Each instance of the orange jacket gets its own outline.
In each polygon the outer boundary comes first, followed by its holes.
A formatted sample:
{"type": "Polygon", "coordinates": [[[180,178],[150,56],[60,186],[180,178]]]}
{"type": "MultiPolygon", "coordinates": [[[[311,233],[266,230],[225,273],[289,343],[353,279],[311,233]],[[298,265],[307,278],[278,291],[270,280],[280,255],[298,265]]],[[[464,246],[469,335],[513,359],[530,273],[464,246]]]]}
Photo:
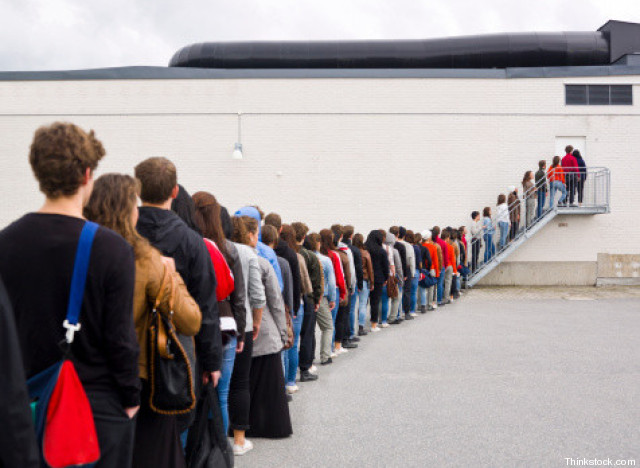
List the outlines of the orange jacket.
{"type": "Polygon", "coordinates": [[[560,165],[559,165],[555,167],[550,167],[547,172],[547,176],[550,182],[555,181],[559,181],[565,184],[565,178],[564,171],[560,165]]]}
{"type": "Polygon", "coordinates": [[[432,264],[431,269],[435,270],[436,277],[439,277],[440,273],[440,267],[436,247],[433,243],[425,242],[422,245],[428,250],[431,257],[432,264]]]}
{"type": "Polygon", "coordinates": [[[446,267],[451,266],[454,274],[457,273],[456,257],[455,250],[454,246],[447,241],[448,256],[447,263],[446,267]]]}

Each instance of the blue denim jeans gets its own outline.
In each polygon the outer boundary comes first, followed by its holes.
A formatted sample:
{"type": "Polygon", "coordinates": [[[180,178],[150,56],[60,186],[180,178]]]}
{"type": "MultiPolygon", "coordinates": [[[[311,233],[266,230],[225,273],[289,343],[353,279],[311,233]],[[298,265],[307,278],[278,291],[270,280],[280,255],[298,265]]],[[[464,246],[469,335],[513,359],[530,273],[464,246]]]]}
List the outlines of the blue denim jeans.
{"type": "Polygon", "coordinates": [[[422,306],[429,306],[427,296],[428,288],[424,288],[420,286],[418,286],[419,304],[422,306]]]}
{"type": "Polygon", "coordinates": [[[505,244],[506,245],[509,232],[509,223],[507,222],[501,221],[498,223],[500,230],[500,238],[499,245],[500,249],[504,248],[505,244]]]}
{"type": "Polygon", "coordinates": [[[389,308],[389,299],[387,291],[387,286],[385,285],[382,290],[381,299],[381,317],[380,322],[383,323],[387,323],[389,308]]]}
{"type": "Polygon", "coordinates": [[[544,207],[546,198],[546,192],[545,192],[541,190],[537,192],[538,194],[537,218],[538,217],[539,219],[542,215],[544,211],[544,207]]]}
{"type": "Polygon", "coordinates": [[[566,200],[567,192],[565,184],[559,181],[552,181],[550,185],[550,192],[549,207],[550,209],[554,207],[555,199],[554,201],[556,191],[558,190],[561,191],[561,196],[558,203],[562,203],[566,200]]]}
{"type": "Polygon", "coordinates": [[[356,312],[357,300],[359,293],[357,286],[354,291],[350,298],[350,308],[349,323],[350,331],[349,338],[355,335],[356,312]]]}
{"type": "Polygon", "coordinates": [[[441,267],[440,275],[438,279],[437,286],[437,301],[438,303],[442,302],[444,293],[444,276],[445,269],[441,267]]]}
{"type": "Polygon", "coordinates": [[[285,385],[290,386],[295,385],[298,365],[299,361],[299,343],[300,333],[304,316],[304,307],[302,304],[298,311],[297,317],[294,317],[292,321],[293,322],[294,342],[292,348],[283,351],[285,376],[285,385]]]}
{"type": "Polygon", "coordinates": [[[485,263],[489,261],[495,254],[495,245],[493,241],[493,234],[484,234],[483,238],[485,250],[484,251],[484,261],[485,263]]]}
{"type": "Polygon", "coordinates": [[[359,291],[358,296],[358,322],[359,326],[365,326],[366,320],[367,304],[370,293],[370,285],[368,281],[364,281],[362,290],[359,291]]]}
{"type": "Polygon", "coordinates": [[[217,387],[220,407],[221,409],[225,431],[227,434],[229,425],[228,404],[228,399],[230,383],[235,360],[237,343],[237,338],[233,336],[223,348],[221,375],[217,387]]]}
{"type": "Polygon", "coordinates": [[[418,287],[419,281],[419,271],[416,271],[415,276],[411,279],[410,294],[410,312],[416,312],[417,300],[418,287]]]}

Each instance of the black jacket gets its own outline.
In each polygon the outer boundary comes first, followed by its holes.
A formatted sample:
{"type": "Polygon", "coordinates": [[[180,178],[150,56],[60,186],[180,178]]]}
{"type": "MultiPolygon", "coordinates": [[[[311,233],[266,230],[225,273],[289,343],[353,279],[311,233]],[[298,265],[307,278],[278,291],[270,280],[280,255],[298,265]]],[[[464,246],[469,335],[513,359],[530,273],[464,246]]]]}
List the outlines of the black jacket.
{"type": "Polygon", "coordinates": [[[367,249],[371,257],[374,274],[374,285],[380,286],[388,280],[390,271],[389,260],[386,252],[382,247],[382,234],[378,229],[370,232],[366,242],[367,249]]]}
{"type": "Polygon", "coordinates": [[[421,245],[420,244],[419,248],[421,252],[423,261],[424,267],[428,271],[432,269],[432,259],[430,255],[429,251],[425,246],[421,245]]]}
{"type": "Polygon", "coordinates": [[[405,278],[402,278],[403,281],[408,277],[409,273],[409,271],[406,258],[407,258],[406,253],[406,247],[400,242],[395,242],[394,247],[399,252],[400,256],[403,275],[405,275],[405,278]]]}
{"type": "MultiPolygon", "coordinates": [[[[165,255],[173,258],[178,272],[183,279],[189,292],[199,306],[202,314],[202,322],[200,331],[196,336],[196,349],[198,362],[203,371],[216,371],[221,369],[222,347],[216,290],[217,283],[212,262],[202,237],[188,227],[176,214],[171,211],[153,207],[141,207],[139,211],[139,219],[137,225],[138,232],[165,255]]],[[[188,347],[189,339],[182,342],[188,347]]]]}
{"type": "Polygon", "coordinates": [[[0,419],[2,426],[0,433],[0,467],[16,467],[39,468],[39,452],[37,447],[27,391],[23,365],[13,313],[4,285],[0,282],[0,357],[0,376],[0,419]]]}
{"type": "MultiPolygon", "coordinates": [[[[62,324],[66,316],[72,275],[79,238],[85,221],[79,218],[56,214],[29,213],[0,232],[0,273],[13,308],[26,377],[30,378],[60,360],[63,356],[58,344],[64,337],[65,331],[62,324]]],[[[140,400],[140,382],[137,365],[139,349],[133,322],[133,296],[135,281],[135,266],[133,248],[119,234],[101,226],[96,233],[92,247],[79,322],[82,328],[76,334],[71,347],[73,361],[86,393],[108,393],[124,407],[138,406],[140,400]]]]}
{"type": "Polygon", "coordinates": [[[362,255],[359,248],[354,247],[350,239],[343,239],[343,242],[346,244],[353,254],[355,271],[356,272],[357,286],[359,290],[362,290],[364,278],[363,274],[363,270],[362,255]]]}
{"type": "Polygon", "coordinates": [[[292,284],[293,302],[294,310],[291,311],[293,315],[297,315],[298,310],[302,298],[301,289],[301,282],[299,262],[296,252],[292,249],[289,246],[284,240],[279,239],[277,245],[274,250],[277,256],[284,258],[288,263],[290,267],[292,276],[292,284]]]}

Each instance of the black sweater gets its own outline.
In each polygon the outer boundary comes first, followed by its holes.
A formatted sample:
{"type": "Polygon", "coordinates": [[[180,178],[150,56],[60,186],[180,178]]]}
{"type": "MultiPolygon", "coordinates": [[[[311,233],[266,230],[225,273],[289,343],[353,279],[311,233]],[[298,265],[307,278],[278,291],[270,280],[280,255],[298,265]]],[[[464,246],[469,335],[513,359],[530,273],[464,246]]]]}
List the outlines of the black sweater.
{"type": "Polygon", "coordinates": [[[362,290],[363,286],[364,277],[363,270],[362,255],[359,248],[353,246],[350,239],[343,239],[343,242],[346,244],[353,254],[355,271],[356,272],[357,286],[359,290],[362,290]]]}
{"type": "Polygon", "coordinates": [[[297,316],[298,309],[302,298],[301,289],[301,280],[299,262],[296,252],[292,249],[289,246],[284,240],[279,239],[277,245],[274,250],[277,256],[281,257],[287,261],[291,269],[292,283],[293,308],[291,312],[293,315],[297,316]]]}
{"type": "MultiPolygon", "coordinates": [[[[27,378],[31,377],[60,360],[62,355],[57,343],[63,340],[65,331],[62,324],[66,316],[72,274],[77,246],[84,220],[63,215],[32,213],[26,215],[0,232],[0,275],[3,279],[12,304],[27,378]]],[[[135,267],[133,249],[123,238],[111,230],[100,227],[96,233],[91,253],[83,303],[79,319],[82,328],[77,332],[71,348],[76,369],[87,392],[97,391],[111,393],[119,397],[124,408],[138,405],[140,386],[137,363],[139,351],[133,321],[133,296],[135,276],[135,267]]]]}
{"type": "MultiPolygon", "coordinates": [[[[176,214],[171,211],[153,207],[140,207],[137,228],[138,232],[165,255],[174,258],[176,269],[183,279],[189,292],[199,306],[202,314],[202,322],[200,330],[196,337],[196,347],[198,363],[203,371],[216,371],[221,369],[222,346],[216,289],[217,283],[212,262],[202,237],[186,225],[176,214]]],[[[189,339],[183,345],[188,346],[189,339]]],[[[190,355],[192,350],[187,349],[190,355]]]]}

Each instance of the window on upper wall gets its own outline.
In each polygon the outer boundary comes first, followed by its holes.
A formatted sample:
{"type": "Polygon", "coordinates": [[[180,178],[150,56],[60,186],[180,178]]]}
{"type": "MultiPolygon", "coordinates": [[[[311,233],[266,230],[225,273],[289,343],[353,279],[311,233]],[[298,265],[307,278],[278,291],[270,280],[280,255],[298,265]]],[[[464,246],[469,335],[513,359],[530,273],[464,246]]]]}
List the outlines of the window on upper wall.
{"type": "Polygon", "coordinates": [[[565,105],[633,105],[633,100],[632,85],[565,85],[565,105]]]}

